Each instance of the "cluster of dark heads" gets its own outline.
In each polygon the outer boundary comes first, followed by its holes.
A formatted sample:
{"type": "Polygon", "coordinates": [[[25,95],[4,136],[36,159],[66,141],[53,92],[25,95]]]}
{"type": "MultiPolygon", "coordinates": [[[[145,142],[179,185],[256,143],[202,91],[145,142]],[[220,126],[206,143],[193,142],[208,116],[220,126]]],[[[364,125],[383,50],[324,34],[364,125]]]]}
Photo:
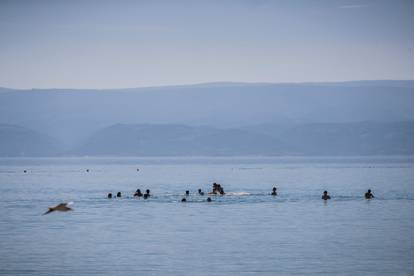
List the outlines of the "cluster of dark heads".
{"type": "MultiPolygon", "coordinates": [[[[364,194],[364,196],[366,199],[370,199],[374,198],[374,196],[371,191],[371,189],[367,189],[369,190],[364,194]]],[[[332,198],[331,197],[328,193],[329,192],[325,190],[322,195],[322,199],[324,200],[328,200],[332,198]]],[[[273,186],[271,194],[273,196],[277,196],[277,188],[273,186]]]]}
{"type": "MultiPolygon", "coordinates": [[[[366,199],[370,199],[374,198],[374,196],[371,191],[371,189],[368,189],[366,193],[365,192],[364,196],[366,199]]],[[[329,192],[325,190],[322,195],[322,199],[324,200],[328,200],[332,198],[331,197],[328,193],[329,192]]]]}
{"type": "MultiPolygon", "coordinates": [[[[140,189],[137,189],[135,193],[132,195],[135,197],[143,197],[145,199],[149,198],[151,195],[150,191],[151,190],[147,189],[144,194],[142,193],[140,189]]],[[[111,192],[107,194],[107,198],[110,199],[115,197],[117,198],[121,198],[123,193],[119,192],[115,195],[117,196],[113,196],[113,195],[111,192]]]]}
{"type": "MultiPolygon", "coordinates": [[[[213,183],[213,187],[211,192],[207,193],[210,195],[223,195],[225,194],[224,190],[221,185],[217,183],[213,183]]],[[[143,194],[140,189],[137,189],[133,195],[135,197],[147,199],[152,196],[151,195],[150,191],[148,188],[143,194]]],[[[119,192],[118,192],[115,197],[111,192],[107,194],[107,198],[109,199],[116,198],[121,198],[123,193],[119,192]]],[[[187,190],[185,191],[185,195],[181,200],[181,202],[187,202],[187,201],[186,197],[190,196],[190,192],[191,191],[187,190]]],[[[201,190],[203,189],[198,189],[197,193],[199,196],[203,196],[206,194],[201,190]]],[[[208,202],[212,202],[212,201],[211,197],[207,197],[206,201],[208,202]]]]}
{"type": "MultiPolygon", "coordinates": [[[[225,194],[224,190],[221,185],[217,183],[213,183],[213,187],[211,192],[208,193],[208,195],[223,195],[225,194]]],[[[140,189],[137,189],[133,195],[135,197],[147,199],[152,196],[151,195],[150,191],[148,188],[143,194],[140,189]]],[[[371,191],[371,189],[368,189],[364,196],[366,199],[370,199],[374,198],[374,196],[371,191]]],[[[121,192],[118,192],[114,197],[111,192],[107,194],[107,198],[110,199],[115,197],[117,198],[121,198],[122,196],[121,192]]],[[[325,190],[322,195],[322,200],[327,200],[331,199],[331,196],[327,193],[329,192],[325,190]]],[[[190,192],[191,191],[187,190],[185,191],[185,195],[181,200],[181,202],[187,202],[187,201],[186,197],[190,196],[190,192]]],[[[278,195],[276,187],[273,187],[270,195],[274,196],[278,195]]],[[[203,196],[206,194],[201,190],[203,189],[198,189],[197,193],[199,196],[203,196]]],[[[206,200],[207,202],[211,202],[213,200],[209,196],[206,200]]]]}

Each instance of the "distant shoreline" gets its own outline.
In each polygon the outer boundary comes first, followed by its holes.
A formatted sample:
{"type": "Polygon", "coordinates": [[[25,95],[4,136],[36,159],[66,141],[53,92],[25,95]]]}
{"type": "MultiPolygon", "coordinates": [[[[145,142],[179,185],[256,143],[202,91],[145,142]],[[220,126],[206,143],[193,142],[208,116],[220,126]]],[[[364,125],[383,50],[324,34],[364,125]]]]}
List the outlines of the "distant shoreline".
{"type": "Polygon", "coordinates": [[[154,164],[165,165],[171,164],[178,165],[193,165],[214,164],[218,165],[231,164],[273,164],[277,165],[284,164],[306,164],[310,163],[317,164],[369,164],[375,164],[414,164],[414,155],[408,156],[280,156],[276,157],[264,156],[223,156],[219,157],[207,156],[174,156],[152,157],[111,156],[67,157],[0,157],[0,166],[10,166],[14,165],[18,166],[22,165],[29,166],[34,165],[55,164],[67,165],[69,164],[83,166],[81,165],[102,164],[113,164],[137,166],[146,165],[156,165],[154,164]]]}

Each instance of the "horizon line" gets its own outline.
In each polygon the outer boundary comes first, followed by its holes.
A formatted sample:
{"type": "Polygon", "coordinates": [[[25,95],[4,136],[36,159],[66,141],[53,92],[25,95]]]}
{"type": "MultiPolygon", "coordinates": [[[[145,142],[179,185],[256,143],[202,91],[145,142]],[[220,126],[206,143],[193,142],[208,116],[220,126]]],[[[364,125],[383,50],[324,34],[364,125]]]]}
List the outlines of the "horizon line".
{"type": "Polygon", "coordinates": [[[29,88],[17,88],[2,86],[0,86],[0,89],[13,90],[17,91],[38,90],[97,90],[101,91],[110,90],[121,90],[144,89],[175,88],[196,86],[203,87],[201,86],[227,85],[231,86],[246,85],[252,85],[250,86],[259,85],[307,85],[330,84],[343,84],[347,83],[370,82],[385,82],[387,81],[392,82],[407,81],[409,82],[414,81],[414,79],[358,79],[354,80],[327,81],[315,81],[281,82],[256,82],[228,81],[222,81],[200,82],[181,84],[152,85],[147,85],[132,87],[92,88],[73,88],[69,87],[65,88],[60,87],[40,88],[35,87],[29,88]]]}

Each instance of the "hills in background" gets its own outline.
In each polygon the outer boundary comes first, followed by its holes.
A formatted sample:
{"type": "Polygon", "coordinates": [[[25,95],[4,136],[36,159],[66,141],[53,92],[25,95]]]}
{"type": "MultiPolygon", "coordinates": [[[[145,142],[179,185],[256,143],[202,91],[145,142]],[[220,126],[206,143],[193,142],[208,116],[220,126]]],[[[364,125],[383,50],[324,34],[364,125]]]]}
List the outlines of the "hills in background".
{"type": "Polygon", "coordinates": [[[414,122],[404,122],[378,123],[367,122],[363,123],[318,123],[299,125],[261,125],[243,128],[231,129],[223,129],[208,127],[193,127],[181,125],[171,125],[116,124],[98,131],[82,143],[69,150],[65,150],[62,144],[57,140],[43,134],[20,127],[8,125],[0,125],[0,156],[150,156],[235,156],[239,155],[264,156],[289,155],[414,155],[414,122]]]}
{"type": "Polygon", "coordinates": [[[170,155],[355,155],[414,154],[414,81],[360,81],[337,83],[268,84],[218,83],[183,86],[106,90],[69,90],[65,89],[25,90],[0,89],[0,156],[106,155],[149,156],[170,155]]]}
{"type": "Polygon", "coordinates": [[[59,142],[55,139],[49,136],[23,127],[12,125],[4,124],[0,124],[0,156],[55,156],[61,153],[62,148],[59,142]]]}

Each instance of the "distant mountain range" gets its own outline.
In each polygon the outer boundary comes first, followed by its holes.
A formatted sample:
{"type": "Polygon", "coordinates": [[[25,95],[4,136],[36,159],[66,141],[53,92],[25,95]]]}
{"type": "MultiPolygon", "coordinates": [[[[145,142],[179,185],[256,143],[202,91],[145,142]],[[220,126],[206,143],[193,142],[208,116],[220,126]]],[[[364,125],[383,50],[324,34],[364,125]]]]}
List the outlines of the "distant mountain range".
{"type": "Polygon", "coordinates": [[[363,123],[325,123],[297,125],[263,125],[240,128],[223,129],[208,127],[193,127],[181,125],[154,125],[132,124],[118,124],[99,130],[84,142],[69,150],[65,150],[58,141],[49,137],[21,127],[6,125],[0,125],[0,156],[241,156],[320,155],[334,156],[359,155],[414,155],[414,122],[408,122],[378,123],[367,122],[363,123]]]}
{"type": "Polygon", "coordinates": [[[267,83],[214,83],[178,86],[104,90],[46,89],[20,90],[0,88],[0,156],[104,155],[287,155],[362,155],[385,154],[413,154],[414,90],[414,81],[365,81],[326,83],[271,84],[267,83]]]}
{"type": "Polygon", "coordinates": [[[62,153],[62,147],[57,140],[49,136],[23,127],[5,124],[0,124],[0,156],[4,157],[33,156],[55,156],[62,153]]]}
{"type": "Polygon", "coordinates": [[[157,156],[208,155],[212,156],[239,155],[263,155],[287,153],[287,148],[275,138],[268,135],[248,131],[240,129],[219,129],[208,127],[192,127],[180,125],[128,125],[118,124],[101,130],[96,133],[83,145],[72,152],[77,155],[108,155],[141,156],[157,156]]]}

